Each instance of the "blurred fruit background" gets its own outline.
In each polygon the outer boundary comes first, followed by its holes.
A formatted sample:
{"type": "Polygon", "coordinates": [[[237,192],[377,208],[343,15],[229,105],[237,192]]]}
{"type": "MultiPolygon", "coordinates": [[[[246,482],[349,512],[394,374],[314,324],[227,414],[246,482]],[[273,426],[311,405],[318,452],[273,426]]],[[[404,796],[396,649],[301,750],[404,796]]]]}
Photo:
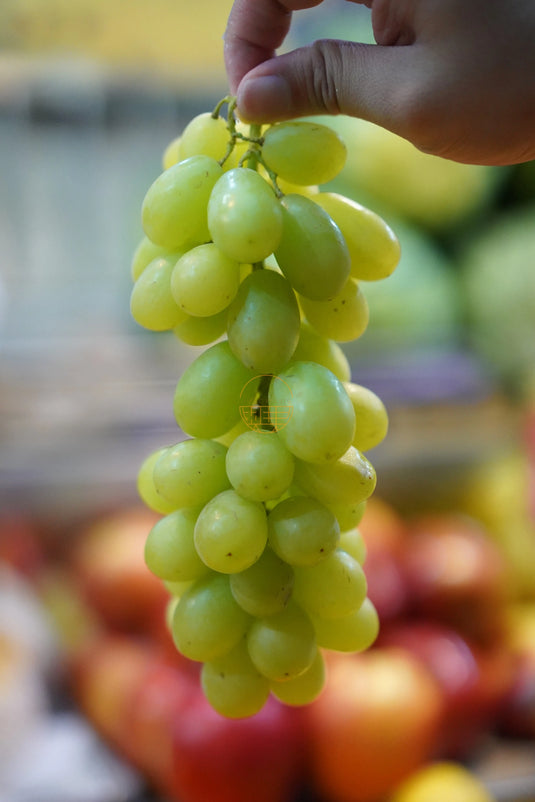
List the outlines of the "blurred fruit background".
{"type": "MultiPolygon", "coordinates": [[[[400,237],[403,259],[391,279],[364,287],[372,310],[369,330],[347,351],[355,381],[374,389],[390,410],[390,434],[369,456],[378,472],[378,487],[362,521],[370,594],[381,615],[381,635],[369,654],[331,657],[328,686],[316,704],[301,712],[274,702],[251,720],[229,723],[210,710],[199,692],[196,666],[175,656],[164,625],[165,593],[143,563],[143,544],[154,517],[140,506],[135,487],[137,469],[148,452],[177,437],[171,401],[177,377],[197,352],[164,335],[143,332],[129,317],[130,257],[141,235],[139,212],[144,190],[159,171],[163,149],[195,114],[211,109],[227,92],[221,43],[231,0],[90,0],[3,0],[0,9],[0,757],[1,802],[252,802],[527,802],[535,799],[535,165],[495,168],[456,165],[420,153],[395,136],[358,120],[329,120],[349,143],[349,162],[332,186],[382,214],[400,237]]],[[[367,9],[338,0],[327,0],[312,12],[296,12],[287,48],[324,36],[372,41],[367,9]]]]}

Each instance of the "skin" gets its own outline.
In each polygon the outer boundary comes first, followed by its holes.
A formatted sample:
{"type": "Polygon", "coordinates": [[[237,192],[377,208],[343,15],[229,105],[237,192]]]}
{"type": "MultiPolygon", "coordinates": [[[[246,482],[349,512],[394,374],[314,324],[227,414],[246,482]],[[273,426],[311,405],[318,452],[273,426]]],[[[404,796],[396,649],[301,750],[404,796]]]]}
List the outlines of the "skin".
{"type": "Polygon", "coordinates": [[[459,162],[494,165],[514,164],[535,159],[535,2],[528,0],[368,0],[376,44],[322,39],[283,55],[276,55],[290,28],[292,12],[318,6],[323,0],[235,0],[229,16],[225,39],[225,62],[231,92],[237,96],[237,112],[245,122],[267,123],[316,114],[341,114],[363,118],[406,138],[420,150],[459,162]]]}

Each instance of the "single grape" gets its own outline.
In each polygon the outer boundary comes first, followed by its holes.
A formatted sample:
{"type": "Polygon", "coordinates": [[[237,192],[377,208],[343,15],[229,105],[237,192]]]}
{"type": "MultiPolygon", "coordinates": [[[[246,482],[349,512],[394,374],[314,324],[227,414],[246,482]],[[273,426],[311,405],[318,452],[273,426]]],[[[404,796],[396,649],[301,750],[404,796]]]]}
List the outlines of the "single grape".
{"type": "Polygon", "coordinates": [[[328,182],[338,175],[345,163],[348,151],[341,137],[330,127],[314,122],[298,120],[276,123],[265,130],[263,137],[262,155],[269,168],[282,178],[293,183],[302,185],[323,184],[328,182]]]}
{"type": "Polygon", "coordinates": [[[134,252],[131,263],[131,277],[134,282],[137,280],[147,265],[155,259],[160,257],[164,257],[168,255],[168,251],[160,245],[156,245],[144,236],[138,244],[134,252]]]}
{"type": "Polygon", "coordinates": [[[219,116],[214,117],[211,112],[203,112],[191,119],[181,133],[180,155],[182,159],[201,154],[209,156],[218,161],[222,159],[226,152],[230,136],[225,119],[219,116]]]}
{"type": "Polygon", "coordinates": [[[340,535],[339,525],[333,513],[318,501],[307,496],[295,496],[281,501],[270,512],[268,518],[268,542],[275,553],[282,559],[292,565],[314,565],[327,557],[336,548],[340,535]]]}
{"type": "Polygon", "coordinates": [[[360,286],[355,279],[349,278],[338,295],[329,300],[323,301],[311,300],[305,297],[300,297],[299,302],[308,322],[322,335],[338,342],[349,342],[359,338],[366,330],[369,320],[369,307],[365,296],[360,286]]]}
{"type": "Polygon", "coordinates": [[[174,397],[174,414],[177,422],[184,432],[193,437],[213,438],[225,434],[240,420],[240,400],[243,389],[254,376],[231,351],[228,342],[224,341],[212,345],[195,359],[184,371],[177,384],[174,397]]]}
{"type": "Polygon", "coordinates": [[[203,506],[214,496],[230,486],[225,470],[226,446],[208,439],[186,439],[173,446],[168,447],[155,463],[153,471],[154,486],[159,494],[167,501],[173,504],[175,508],[203,506]]]}
{"type": "Polygon", "coordinates": [[[181,654],[190,659],[202,662],[210,661],[227,653],[243,638],[249,627],[252,619],[237,603],[231,594],[228,576],[212,572],[198,580],[181,596],[175,608],[171,624],[171,632],[176,647],[181,654]]]}
{"type": "Polygon", "coordinates": [[[352,382],[348,382],[343,385],[354,407],[356,419],[355,433],[352,444],[361,451],[366,451],[378,445],[386,436],[388,429],[388,415],[385,406],[380,398],[370,389],[352,382]]]}
{"type": "Polygon", "coordinates": [[[281,275],[273,270],[262,269],[254,271],[242,281],[237,294],[228,311],[228,342],[233,352],[247,368],[259,374],[275,374],[288,363],[294,351],[298,341],[300,323],[299,309],[295,295],[288,281],[281,275]]]}
{"type": "Polygon", "coordinates": [[[271,681],[271,691],[275,697],[285,704],[292,706],[304,706],[309,704],[315,700],[321,693],[324,687],[326,679],[326,670],[325,661],[322,653],[318,648],[316,656],[310,667],[302,674],[295,678],[280,682],[271,681]]]}
{"type": "Polygon", "coordinates": [[[227,574],[243,571],[254,563],[261,556],[267,541],[267,522],[265,509],[261,504],[242,498],[233,490],[226,490],[211,499],[202,510],[195,525],[194,536],[195,547],[200,557],[207,566],[216,571],[227,574]]]}
{"type": "Polygon", "coordinates": [[[174,505],[161,496],[156,490],[153,477],[154,467],[159,458],[167,451],[167,447],[162,447],[154,451],[144,459],[139,469],[137,479],[137,489],[140,497],[144,504],[152,510],[160,514],[165,515],[171,512],[175,509],[174,505]]]}
{"type": "Polygon", "coordinates": [[[324,464],[313,464],[297,459],[295,465],[295,481],[300,488],[329,507],[333,505],[357,505],[369,498],[375,489],[376,481],[376,474],[371,462],[359,451],[351,446],[343,456],[334,463],[324,464]]]}
{"type": "Polygon", "coordinates": [[[140,274],[133,287],[130,300],[130,307],[131,315],[137,323],[147,329],[154,331],[166,331],[179,324],[184,319],[185,314],[177,305],[171,292],[170,280],[177,256],[173,254],[165,257],[158,257],[149,263],[140,274]]]}
{"type": "Polygon", "coordinates": [[[199,508],[185,508],[174,511],[162,518],[153,526],[148,535],[145,545],[145,561],[149,570],[161,579],[174,582],[178,582],[195,580],[207,573],[208,569],[199,557],[195,548],[193,535],[195,523],[200,512],[199,508]]]}
{"type": "Polygon", "coordinates": [[[270,690],[269,681],[259,673],[253,664],[248,653],[246,642],[242,640],[228,653],[204,664],[201,670],[201,683],[204,694],[211,705],[217,712],[226,717],[233,719],[250,717],[260,711],[267,700],[270,690]]]}
{"type": "Polygon", "coordinates": [[[318,645],[323,648],[341,652],[359,652],[368,649],[375,641],[379,632],[379,618],[376,610],[369,598],[365,598],[360,607],[347,615],[339,618],[330,619],[312,618],[316,633],[318,645]]]}
{"type": "Polygon", "coordinates": [[[173,298],[181,310],[189,315],[205,317],[216,314],[227,308],[237,293],[240,282],[239,263],[223,254],[213,243],[205,243],[189,250],[178,259],[171,275],[170,285],[173,298]]]}
{"type": "Polygon", "coordinates": [[[354,503],[329,503],[328,506],[337,519],[342,533],[353,529],[360,524],[366,508],[366,500],[354,503]]]}
{"type": "Polygon", "coordinates": [[[246,432],[251,430],[241,417],[240,419],[231,429],[215,439],[220,442],[228,448],[234,441],[238,437],[242,434],[246,432]]]}
{"type": "Polygon", "coordinates": [[[326,192],[317,194],[315,201],[329,214],[339,227],[345,239],[351,257],[351,274],[355,279],[373,281],[388,277],[398,265],[401,253],[399,241],[391,228],[380,216],[351,199],[336,193],[326,192]]]}
{"type": "Polygon", "coordinates": [[[213,188],[208,205],[208,225],[210,237],[223,253],[239,262],[248,263],[260,262],[275,251],[282,234],[282,211],[280,203],[270,185],[255,171],[249,168],[238,167],[229,170],[222,175],[213,188]]]}
{"type": "Polygon", "coordinates": [[[317,362],[330,370],[341,382],[348,382],[351,377],[351,371],[348,359],[340,346],[334,341],[319,334],[306,320],[302,320],[300,325],[299,340],[292,357],[292,362],[317,362]]]}
{"type": "Polygon", "coordinates": [[[183,158],[181,151],[181,135],[178,135],[169,142],[162,155],[162,168],[165,170],[182,160],[183,158]]]}
{"type": "Polygon", "coordinates": [[[227,475],[233,487],[242,497],[259,502],[275,499],[281,496],[292,483],[294,470],[294,459],[279,437],[276,432],[249,430],[238,436],[229,447],[226,459],[227,475]]]}
{"type": "Polygon", "coordinates": [[[243,571],[231,575],[230,580],[231,591],[235,599],[245,611],[256,617],[265,617],[281,611],[287,604],[291,596],[293,584],[293,571],[291,567],[273,552],[270,548],[266,547],[259,559],[251,566],[243,571]]]}
{"type": "Polygon", "coordinates": [[[280,242],[274,250],[274,254],[280,269],[297,292],[304,297],[318,301],[325,301],[340,293],[350,273],[350,257],[345,241],[339,228],[328,214],[310,198],[296,194],[285,196],[281,203],[283,224],[280,242]]]}
{"type": "Polygon", "coordinates": [[[259,672],[270,680],[285,681],[304,673],[312,664],[316,656],[317,650],[314,627],[306,613],[291,599],[282,611],[266,617],[254,619],[247,635],[248,650],[252,661],[259,672]]]}
{"type": "Polygon", "coordinates": [[[208,156],[200,155],[180,161],[160,174],[148,189],[142,204],[142,221],[144,232],[151,241],[172,250],[188,245],[208,242],[211,238],[208,230],[207,207],[211,192],[219,177],[223,174],[223,170],[216,160],[208,156]]]}
{"type": "Polygon", "coordinates": [[[174,335],[182,342],[188,345],[195,346],[209,345],[213,343],[217,340],[225,333],[227,324],[227,311],[225,308],[223,311],[211,316],[203,317],[196,317],[188,316],[173,328],[174,335]]]}
{"type": "Polygon", "coordinates": [[[295,362],[279,374],[279,381],[272,381],[269,390],[269,404],[273,407],[291,407],[291,413],[288,422],[277,432],[290,452],[302,460],[320,463],[334,461],[343,455],[351,444],[354,435],[355,423],[355,414],[350,400],[342,384],[331,371],[321,365],[311,362],[295,362]]]}
{"type": "Polygon", "coordinates": [[[341,532],[338,546],[345,551],[362,565],[364,565],[367,552],[365,540],[357,527],[341,532]]]}
{"type": "Polygon", "coordinates": [[[360,607],[367,593],[366,576],[359,562],[341,548],[337,548],[322,561],[312,566],[295,566],[294,571],[294,582],[293,597],[310,615],[329,619],[348,615],[360,607]]]}

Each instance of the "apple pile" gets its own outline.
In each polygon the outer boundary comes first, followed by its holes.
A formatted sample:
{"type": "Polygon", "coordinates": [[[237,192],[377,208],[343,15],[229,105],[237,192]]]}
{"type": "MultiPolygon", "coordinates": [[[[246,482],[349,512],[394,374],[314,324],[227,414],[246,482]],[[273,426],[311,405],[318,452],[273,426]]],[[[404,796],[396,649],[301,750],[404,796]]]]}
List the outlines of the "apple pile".
{"type": "Polygon", "coordinates": [[[517,600],[500,552],[480,524],[462,514],[425,514],[408,521],[381,498],[370,499],[360,527],[367,549],[365,562],[371,597],[380,615],[381,633],[371,649],[359,654],[325,653],[328,671],[326,686],[319,699],[304,708],[288,707],[272,697],[261,712],[247,719],[230,720],[212,710],[200,688],[199,665],[177,654],[164,621],[167,592],[145,566],[144,550],[149,512],[144,508],[122,509],[90,524],[76,540],[68,561],[70,576],[98,624],[71,650],[68,673],[75,701],[107,741],[142,772],[152,786],[167,799],[182,802],[293,802],[310,794],[323,802],[383,802],[407,778],[434,760],[468,761],[491,733],[535,737],[533,690],[535,683],[535,606],[532,600],[517,600]]]}

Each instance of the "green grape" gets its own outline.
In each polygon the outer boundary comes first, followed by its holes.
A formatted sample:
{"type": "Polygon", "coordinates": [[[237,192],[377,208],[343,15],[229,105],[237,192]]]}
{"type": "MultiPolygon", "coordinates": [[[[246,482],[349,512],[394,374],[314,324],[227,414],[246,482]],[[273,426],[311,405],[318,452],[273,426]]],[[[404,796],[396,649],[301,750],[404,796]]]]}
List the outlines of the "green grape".
{"type": "Polygon", "coordinates": [[[351,446],[343,456],[334,463],[326,464],[313,464],[296,459],[295,470],[295,481],[300,488],[310,495],[318,499],[327,506],[358,504],[371,496],[375,488],[376,482],[376,474],[371,462],[359,451],[351,446]]]}
{"type": "Polygon", "coordinates": [[[291,596],[293,584],[293,569],[278,556],[267,546],[259,559],[251,566],[243,571],[231,575],[230,580],[231,591],[235,599],[244,610],[255,617],[265,617],[281,611],[287,604],[291,596]]]}
{"type": "Polygon", "coordinates": [[[360,524],[366,508],[366,500],[353,503],[329,503],[328,506],[337,519],[342,533],[351,530],[360,524]]]}
{"type": "Polygon", "coordinates": [[[149,570],[161,579],[169,581],[186,581],[195,580],[207,573],[208,569],[199,557],[195,548],[193,535],[195,523],[200,512],[199,508],[186,508],[177,510],[160,519],[152,528],[149,533],[145,545],[145,561],[149,570]]]}
{"type": "Polygon", "coordinates": [[[286,424],[279,429],[278,433],[289,451],[301,460],[319,463],[333,461],[342,456],[351,444],[354,435],[355,423],[355,412],[343,385],[332,372],[323,366],[312,362],[295,362],[278,375],[279,381],[271,381],[269,392],[269,403],[271,407],[291,407],[291,414],[286,424]]]}
{"type": "Polygon", "coordinates": [[[138,472],[137,481],[137,488],[139,496],[146,506],[152,510],[160,514],[165,515],[173,511],[176,507],[160,495],[155,488],[153,475],[154,467],[159,458],[167,451],[167,447],[163,447],[154,451],[145,458],[142,463],[138,472]]]}
{"type": "Polygon", "coordinates": [[[281,203],[283,225],[281,240],[273,251],[279,268],[297,292],[304,297],[318,301],[325,301],[339,294],[350,274],[350,257],[345,241],[339,228],[329,215],[310,198],[296,194],[285,196],[281,203]]]}
{"type": "Polygon", "coordinates": [[[254,376],[231,351],[228,342],[224,341],[212,345],[195,359],[184,371],[177,384],[174,396],[174,414],[177,422],[184,432],[193,437],[213,438],[225,434],[240,420],[240,400],[243,388],[254,376]]]}
{"type": "Polygon", "coordinates": [[[271,691],[275,697],[285,704],[292,706],[304,706],[309,704],[319,697],[325,685],[326,677],[326,672],[325,661],[322,653],[318,648],[316,656],[310,667],[302,674],[297,677],[283,682],[271,682],[271,691]]]}
{"type": "Polygon", "coordinates": [[[330,300],[322,301],[317,301],[304,297],[300,297],[300,305],[307,320],[319,333],[326,337],[339,342],[349,342],[359,338],[367,328],[369,320],[369,308],[365,295],[355,279],[349,277],[340,293],[330,300]]]}
{"type": "Polygon", "coordinates": [[[248,431],[251,431],[247,424],[241,418],[231,429],[215,439],[220,442],[228,448],[234,441],[238,437],[242,434],[248,431]]]}
{"type": "Polygon", "coordinates": [[[314,626],[305,612],[291,599],[283,610],[267,617],[254,619],[247,635],[248,649],[252,662],[261,674],[271,680],[278,681],[286,681],[303,673],[313,664],[317,651],[314,626]]]}
{"type": "Polygon", "coordinates": [[[182,159],[201,154],[209,156],[218,161],[222,159],[226,152],[230,136],[225,119],[218,116],[214,117],[209,111],[199,114],[190,120],[183,130],[181,137],[180,154],[182,159]]]}
{"type": "Polygon", "coordinates": [[[343,141],[335,131],[327,126],[314,122],[300,120],[280,122],[268,127],[263,136],[262,156],[269,168],[284,179],[299,185],[324,184],[336,177],[345,165],[347,150],[343,141]]]}
{"type": "Polygon", "coordinates": [[[318,501],[306,496],[295,496],[281,501],[273,508],[268,517],[268,542],[275,553],[282,559],[292,565],[314,565],[327,557],[337,546],[340,534],[339,526],[334,514],[318,501]]]}
{"type": "Polygon", "coordinates": [[[181,135],[178,135],[170,141],[164,150],[162,157],[162,168],[165,170],[182,160],[183,158],[181,151],[181,135]]]}
{"type": "Polygon", "coordinates": [[[357,279],[372,281],[389,277],[399,263],[401,252],[399,241],[390,227],[380,216],[351,199],[336,193],[327,192],[318,194],[314,199],[332,218],[340,228],[348,247],[351,259],[351,275],[357,279]]]}
{"type": "Polygon", "coordinates": [[[198,155],[179,162],[161,173],[148,189],[142,204],[142,223],[144,231],[148,238],[157,244],[172,250],[191,244],[200,244],[211,239],[208,229],[207,216],[207,207],[212,189],[223,172],[221,167],[216,160],[208,156],[198,155]]]}
{"type": "Polygon", "coordinates": [[[163,257],[159,257],[150,262],[143,270],[133,286],[130,301],[130,307],[131,315],[137,323],[147,329],[154,331],[163,331],[171,329],[184,319],[185,314],[177,305],[171,292],[170,282],[172,272],[177,258],[176,254],[163,257]]]}
{"type": "Polygon", "coordinates": [[[280,203],[270,185],[255,171],[249,168],[239,167],[228,170],[222,175],[213,188],[208,205],[208,225],[210,237],[223,253],[239,262],[248,263],[260,262],[272,253],[278,245],[282,232],[282,211],[280,203]]]}
{"type": "Polygon", "coordinates": [[[187,314],[200,317],[214,315],[226,309],[237,293],[240,282],[239,263],[226,256],[212,243],[207,243],[191,249],[181,256],[176,263],[171,276],[171,291],[178,306],[187,314]]]}
{"type": "MultiPolygon", "coordinates": [[[[169,602],[169,613],[175,609],[176,603],[172,606],[171,602],[178,602],[179,598],[194,584],[194,581],[184,580],[186,581],[175,581],[163,580],[164,588],[170,593],[172,597],[169,602]]],[[[169,630],[171,627],[171,622],[169,619],[167,622],[169,630]]]]}
{"type": "Polygon", "coordinates": [[[364,565],[367,551],[364,539],[360,531],[355,526],[355,528],[347,530],[341,533],[338,546],[361,564],[364,565]]]}
{"type": "Polygon", "coordinates": [[[222,336],[226,331],[227,319],[227,309],[212,316],[204,317],[196,317],[188,316],[173,328],[174,335],[182,342],[188,345],[195,346],[200,346],[212,344],[222,336]]]}
{"type": "Polygon", "coordinates": [[[174,643],[179,652],[189,659],[202,662],[210,661],[227,653],[243,638],[249,627],[252,619],[235,601],[230,590],[229,577],[212,572],[198,580],[181,596],[175,608],[171,624],[171,631],[174,643]]]}
{"type": "Polygon", "coordinates": [[[233,352],[245,366],[259,374],[274,374],[287,364],[293,353],[298,341],[300,322],[299,309],[295,295],[289,283],[281,274],[267,268],[254,271],[242,281],[236,297],[229,307],[228,314],[228,342],[233,352]]]}
{"type": "Polygon", "coordinates": [[[305,320],[301,320],[299,339],[291,361],[316,362],[329,369],[340,381],[345,382],[349,381],[351,377],[351,369],[347,358],[342,349],[336,342],[321,335],[305,320]]]}
{"type": "Polygon", "coordinates": [[[168,255],[168,251],[164,248],[151,242],[145,235],[140,241],[134,252],[131,263],[131,277],[134,282],[137,280],[147,265],[155,259],[160,257],[164,257],[168,255]]]}
{"type": "Polygon", "coordinates": [[[379,618],[376,610],[369,598],[365,598],[360,607],[347,615],[339,618],[331,619],[312,618],[316,633],[318,645],[323,648],[341,652],[360,652],[369,648],[375,641],[379,632],[379,618]]]}
{"type": "Polygon", "coordinates": [[[367,590],[366,576],[359,562],[341,548],[337,548],[322,561],[312,566],[295,566],[294,571],[294,579],[293,598],[311,615],[328,619],[344,616],[358,609],[366,596],[367,590]]]}
{"type": "Polygon", "coordinates": [[[173,504],[175,509],[186,507],[195,507],[204,505],[213,497],[230,486],[225,470],[226,446],[208,439],[186,439],[173,446],[168,447],[155,463],[153,471],[153,479],[156,490],[164,499],[173,504]]]}
{"type": "Polygon", "coordinates": [[[353,444],[359,450],[366,451],[378,445],[386,436],[388,429],[388,416],[387,411],[381,399],[370,389],[352,382],[346,382],[344,386],[355,410],[356,422],[353,444]]]}
{"type": "Polygon", "coordinates": [[[292,483],[294,470],[294,460],[279,437],[276,432],[249,430],[238,436],[229,447],[226,459],[227,475],[234,489],[243,497],[258,502],[276,499],[282,495],[292,483]]]}
{"type": "Polygon", "coordinates": [[[194,539],[196,549],[203,562],[213,570],[227,574],[243,571],[254,563],[261,556],[267,541],[267,522],[265,509],[261,504],[242,498],[233,490],[226,490],[214,497],[204,506],[195,524],[194,539]]]}
{"type": "Polygon", "coordinates": [[[242,640],[230,652],[212,661],[206,662],[201,669],[201,685],[204,693],[211,706],[220,714],[231,719],[251,717],[261,710],[267,700],[270,690],[269,681],[259,673],[253,664],[248,653],[246,642],[242,640]]]}

